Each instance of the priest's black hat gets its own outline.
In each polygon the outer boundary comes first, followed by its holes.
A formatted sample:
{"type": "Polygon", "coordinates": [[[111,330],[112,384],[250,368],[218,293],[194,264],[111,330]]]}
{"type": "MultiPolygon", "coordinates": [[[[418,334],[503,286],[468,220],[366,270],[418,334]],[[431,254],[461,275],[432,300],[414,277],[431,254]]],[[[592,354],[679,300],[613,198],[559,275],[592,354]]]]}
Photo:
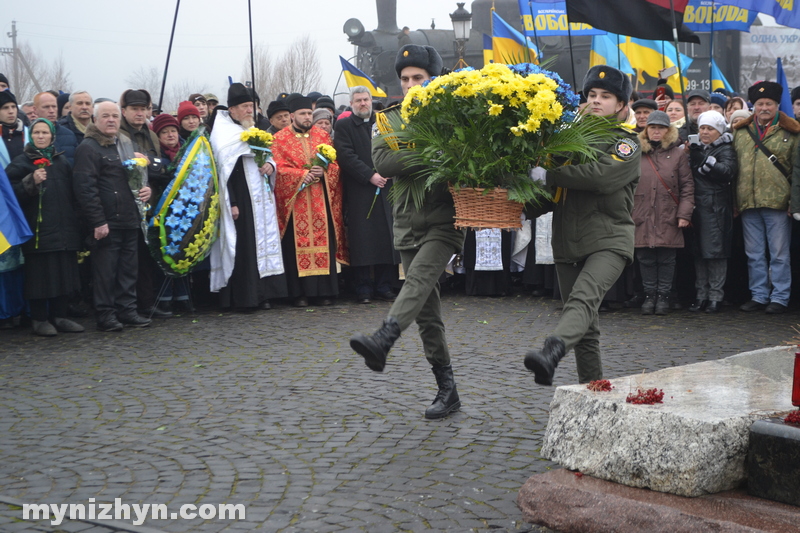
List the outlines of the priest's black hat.
{"type": "Polygon", "coordinates": [[[290,98],[288,102],[289,111],[292,113],[302,109],[307,109],[311,110],[313,106],[311,99],[307,97],[301,95],[294,98],[290,98]]]}
{"type": "Polygon", "coordinates": [[[254,97],[252,91],[240,83],[234,83],[229,86],[227,98],[227,102],[228,108],[249,102],[254,102],[254,97]]]}

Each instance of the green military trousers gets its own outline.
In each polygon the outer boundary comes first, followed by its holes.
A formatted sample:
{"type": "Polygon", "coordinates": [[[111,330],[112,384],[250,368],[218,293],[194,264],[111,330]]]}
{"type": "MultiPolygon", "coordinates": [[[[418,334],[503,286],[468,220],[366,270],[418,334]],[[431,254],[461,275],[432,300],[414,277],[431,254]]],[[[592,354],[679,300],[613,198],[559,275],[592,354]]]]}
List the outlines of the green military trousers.
{"type": "Polygon", "coordinates": [[[553,334],[564,340],[566,350],[575,349],[575,353],[579,382],[586,383],[603,378],[599,344],[599,308],[605,295],[621,274],[627,262],[623,256],[611,251],[601,251],[592,254],[579,263],[555,263],[559,286],[564,304],[561,318],[553,334]]]}
{"type": "Polygon", "coordinates": [[[454,253],[453,245],[443,241],[429,241],[424,243],[417,249],[399,250],[405,274],[405,282],[390,310],[389,316],[394,317],[401,330],[405,330],[415,320],[418,326],[425,356],[431,365],[450,365],[450,356],[445,336],[444,324],[442,319],[438,280],[454,253]]]}

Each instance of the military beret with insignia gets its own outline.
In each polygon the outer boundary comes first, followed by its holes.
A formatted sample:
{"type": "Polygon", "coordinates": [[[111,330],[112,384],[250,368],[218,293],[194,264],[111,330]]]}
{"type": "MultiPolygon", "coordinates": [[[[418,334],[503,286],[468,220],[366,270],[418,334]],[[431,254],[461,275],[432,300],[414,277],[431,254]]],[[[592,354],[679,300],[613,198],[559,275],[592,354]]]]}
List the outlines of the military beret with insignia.
{"type": "Polygon", "coordinates": [[[622,101],[627,103],[630,98],[632,87],[629,77],[617,69],[606,65],[599,65],[589,69],[583,81],[583,90],[584,94],[588,95],[590,89],[602,89],[610,92],[617,96],[618,100],[622,101]]]}
{"type": "Polygon", "coordinates": [[[766,81],[761,81],[748,88],[748,98],[751,103],[755,104],[757,100],[764,98],[768,98],[780,103],[782,95],[782,86],[776,82],[766,81]]]}
{"type": "Polygon", "coordinates": [[[427,71],[431,77],[438,76],[442,74],[443,63],[441,57],[434,47],[426,45],[421,45],[409,44],[404,46],[399,50],[396,58],[395,69],[399,78],[403,69],[410,66],[420,68],[427,71]]]}

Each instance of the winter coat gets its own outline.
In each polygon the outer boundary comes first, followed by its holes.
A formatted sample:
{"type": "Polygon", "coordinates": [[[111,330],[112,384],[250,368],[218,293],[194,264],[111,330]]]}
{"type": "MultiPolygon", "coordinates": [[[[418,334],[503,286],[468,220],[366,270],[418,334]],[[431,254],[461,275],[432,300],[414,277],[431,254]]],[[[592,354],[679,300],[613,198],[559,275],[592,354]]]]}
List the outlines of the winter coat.
{"type": "MultiPolygon", "coordinates": [[[[397,199],[393,206],[394,223],[393,228],[395,249],[400,250],[417,249],[427,241],[443,241],[451,244],[455,253],[461,251],[467,231],[454,228],[455,210],[452,196],[445,185],[440,185],[426,192],[419,211],[410,197],[410,190],[404,197],[397,199]]],[[[395,179],[411,179],[412,175],[421,169],[417,167],[411,167],[402,159],[406,156],[402,151],[392,150],[383,138],[375,137],[372,141],[372,156],[376,171],[383,176],[395,179]]],[[[385,109],[382,113],[399,113],[399,105],[385,109]]]]}
{"type": "Polygon", "coordinates": [[[668,129],[660,145],[656,147],[649,141],[646,130],[638,135],[642,149],[641,166],[641,176],[635,191],[633,217],[635,224],[635,247],[647,247],[682,248],[684,244],[683,229],[678,227],[678,219],[691,220],[694,203],[694,185],[688,159],[678,134],[678,130],[673,126],[668,129]]]}
{"type": "Polygon", "coordinates": [[[74,160],[77,147],[79,143],[74,133],[69,129],[60,124],[56,123],[56,138],[54,143],[56,152],[61,152],[68,160],[71,166],[74,166],[74,160]]]}
{"type": "Polygon", "coordinates": [[[762,142],[777,158],[784,168],[789,171],[789,176],[784,176],[761,150],[757,149],[748,129],[755,131],[752,116],[736,124],[733,143],[738,159],[739,172],[736,188],[736,206],[740,212],[754,208],[768,208],[788,211],[793,180],[796,184],[800,179],[800,168],[792,168],[800,136],[800,123],[779,111],[779,122],[769,128],[762,142]]]}
{"type": "Polygon", "coordinates": [[[14,159],[5,170],[20,206],[31,229],[35,235],[22,245],[23,254],[28,254],[61,251],[76,251],[80,249],[81,242],[77,212],[77,204],[74,195],[72,169],[66,157],[56,151],[51,165],[45,168],[48,179],[38,185],[34,183],[33,174],[38,167],[32,162],[43,157],[28,144],[25,151],[14,159]],[[39,217],[39,208],[40,190],[41,192],[41,221],[37,221],[39,217]],[[38,237],[38,248],[36,244],[36,233],[38,237]]]}
{"type": "Polygon", "coordinates": [[[695,209],[692,220],[694,235],[693,255],[703,259],[723,259],[731,256],[733,225],[733,184],[738,174],[738,164],[736,152],[733,147],[733,134],[725,133],[709,145],[691,145],[689,159],[695,182],[695,209]],[[699,171],[710,155],[717,160],[710,172],[702,175],[699,171]]]}
{"type": "Polygon", "coordinates": [[[120,125],[119,134],[130,139],[133,145],[135,151],[143,154],[148,157],[150,164],[148,167],[148,184],[154,192],[154,197],[159,198],[170,180],[169,176],[166,172],[167,160],[161,158],[160,141],[155,133],[145,124],[141,129],[137,130],[130,125],[123,116],[120,125]]]}
{"type": "Polygon", "coordinates": [[[75,135],[76,139],[77,146],[83,141],[84,137],[84,132],[77,128],[74,118],[70,113],[69,115],[62,117],[58,122],[59,125],[64,127],[68,129],[75,135]]]}
{"type": "Polygon", "coordinates": [[[634,223],[632,217],[634,194],[641,170],[641,150],[636,136],[627,126],[619,129],[618,141],[597,147],[605,154],[594,162],[578,165],[570,165],[547,171],[546,182],[549,187],[562,189],[555,192],[557,199],[553,211],[553,229],[552,244],[555,263],[579,263],[592,254],[601,251],[612,251],[626,258],[629,264],[633,261],[634,245],[634,223]]]}
{"type": "Polygon", "coordinates": [[[369,181],[375,171],[372,159],[372,129],[374,122],[374,114],[366,121],[353,115],[337,122],[335,128],[334,146],[336,150],[344,189],[344,211],[350,249],[350,266],[362,266],[399,263],[399,255],[391,244],[393,239],[391,205],[387,198],[391,185],[391,179],[376,196],[376,186],[369,181]]]}
{"type": "Polygon", "coordinates": [[[90,228],[96,228],[108,223],[110,229],[135,229],[140,227],[140,214],[128,181],[128,175],[117,148],[117,143],[124,142],[119,137],[115,140],[102,134],[92,123],[87,129],[84,140],[78,148],[73,172],[74,190],[81,210],[81,214],[90,228]]]}
{"type": "Polygon", "coordinates": [[[684,123],[679,127],[678,132],[679,137],[683,143],[688,142],[689,135],[698,134],[699,130],[698,124],[694,121],[689,119],[688,114],[684,119],[684,123]]]}

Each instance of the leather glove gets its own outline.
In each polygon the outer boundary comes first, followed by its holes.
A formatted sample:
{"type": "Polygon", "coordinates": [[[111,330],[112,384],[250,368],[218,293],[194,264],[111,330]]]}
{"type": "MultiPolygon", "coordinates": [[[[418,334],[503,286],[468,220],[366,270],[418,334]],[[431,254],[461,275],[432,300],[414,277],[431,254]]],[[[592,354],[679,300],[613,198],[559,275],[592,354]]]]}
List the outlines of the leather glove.
{"type": "Polygon", "coordinates": [[[697,170],[700,174],[704,175],[709,173],[717,162],[716,158],[713,156],[708,156],[701,167],[697,170]]]}
{"type": "Polygon", "coordinates": [[[546,180],[546,169],[537,166],[530,169],[529,172],[529,178],[535,183],[544,184],[546,180]]]}

